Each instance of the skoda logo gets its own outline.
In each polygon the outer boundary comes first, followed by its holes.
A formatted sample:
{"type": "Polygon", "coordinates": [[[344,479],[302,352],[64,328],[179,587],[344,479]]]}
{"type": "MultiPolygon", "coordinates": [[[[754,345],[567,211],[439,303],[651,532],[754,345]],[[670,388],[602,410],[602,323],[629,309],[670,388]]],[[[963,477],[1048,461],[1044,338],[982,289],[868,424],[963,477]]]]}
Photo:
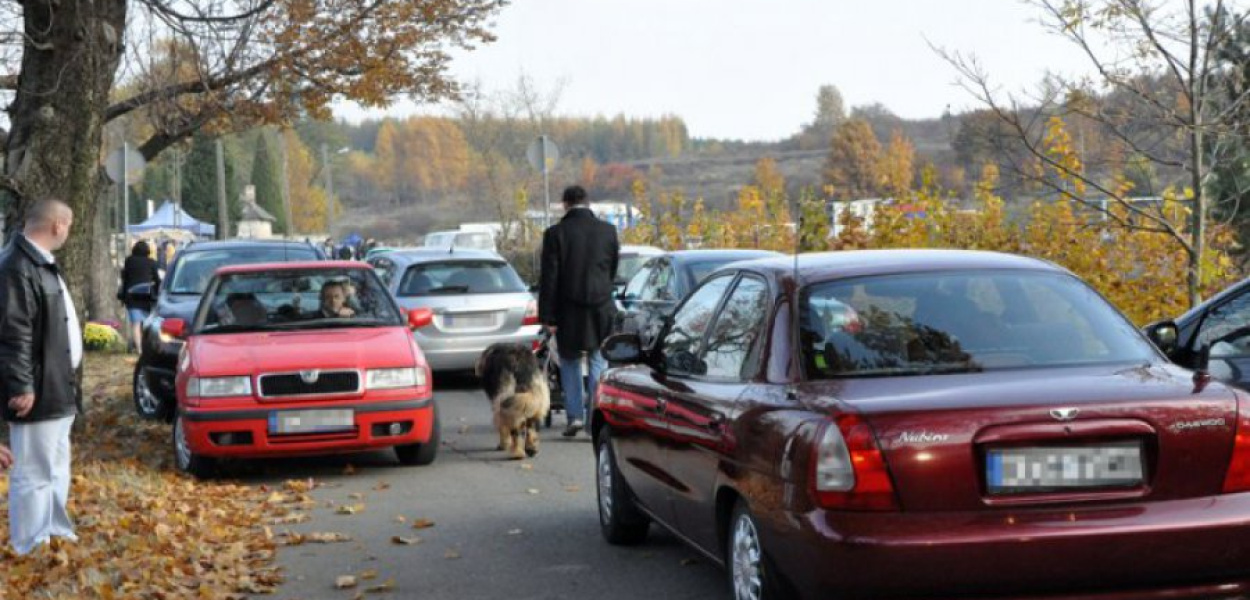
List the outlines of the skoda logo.
{"type": "Polygon", "coordinates": [[[1059,421],[1069,421],[1075,419],[1080,412],[1078,408],[1061,408],[1050,410],[1050,415],[1055,419],[1059,421]]]}
{"type": "Polygon", "coordinates": [[[320,370],[317,370],[308,370],[300,371],[300,378],[303,383],[308,384],[314,384],[319,380],[320,370]]]}

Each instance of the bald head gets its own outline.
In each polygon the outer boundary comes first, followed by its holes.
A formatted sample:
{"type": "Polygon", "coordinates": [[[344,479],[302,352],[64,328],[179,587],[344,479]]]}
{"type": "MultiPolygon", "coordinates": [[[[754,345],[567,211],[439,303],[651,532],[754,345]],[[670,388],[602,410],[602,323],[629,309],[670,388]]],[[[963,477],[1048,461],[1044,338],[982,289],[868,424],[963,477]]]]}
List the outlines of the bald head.
{"type": "Polygon", "coordinates": [[[37,201],[27,209],[24,224],[24,233],[28,239],[50,251],[55,251],[60,249],[68,238],[69,232],[73,222],[73,210],[64,202],[57,199],[48,198],[37,201]]]}

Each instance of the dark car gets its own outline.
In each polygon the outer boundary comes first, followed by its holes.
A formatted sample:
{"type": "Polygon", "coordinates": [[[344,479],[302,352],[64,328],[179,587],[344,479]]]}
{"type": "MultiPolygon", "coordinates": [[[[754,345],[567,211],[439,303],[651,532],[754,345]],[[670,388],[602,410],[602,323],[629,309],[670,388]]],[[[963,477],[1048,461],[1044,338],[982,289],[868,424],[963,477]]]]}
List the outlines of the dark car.
{"type": "Polygon", "coordinates": [[[1175,319],[1152,324],[1145,329],[1148,336],[1176,363],[1187,368],[1205,371],[1217,379],[1250,390],[1250,278],[1230,287],[1175,319]]]}
{"type": "Polygon", "coordinates": [[[768,260],[731,265],[707,278],[674,312],[654,349],[645,350],[634,333],[607,339],[603,352],[614,365],[601,382],[589,421],[596,451],[599,512],[603,534],[611,544],[641,543],[653,522],[671,530],[728,571],[734,598],[1064,597],[1101,598],[1243,597],[1250,587],[1250,396],[1172,364],[1119,312],[1074,275],[1043,261],[994,253],[902,250],[834,253],[768,260]]]}
{"type": "Polygon", "coordinates": [[[150,285],[136,287],[133,293],[151,295],[153,302],[153,312],[143,324],[140,357],[135,366],[132,382],[136,409],[141,416],[152,419],[171,419],[176,400],[174,383],[178,357],[184,342],[162,333],[161,324],[166,318],[176,318],[191,322],[202,295],[214,272],[220,267],[261,263],[310,261],[325,260],[322,251],[311,244],[291,241],[239,240],[206,242],[193,242],[180,251],[158,290],[152,290],[150,285]]]}
{"type": "Polygon", "coordinates": [[[640,333],[645,344],[653,340],[664,317],[668,316],[679,301],[702,280],[718,268],[733,262],[769,257],[782,256],[775,252],[756,250],[685,250],[665,253],[649,259],[636,271],[617,299],[620,310],[616,329],[621,332],[640,333]]]}

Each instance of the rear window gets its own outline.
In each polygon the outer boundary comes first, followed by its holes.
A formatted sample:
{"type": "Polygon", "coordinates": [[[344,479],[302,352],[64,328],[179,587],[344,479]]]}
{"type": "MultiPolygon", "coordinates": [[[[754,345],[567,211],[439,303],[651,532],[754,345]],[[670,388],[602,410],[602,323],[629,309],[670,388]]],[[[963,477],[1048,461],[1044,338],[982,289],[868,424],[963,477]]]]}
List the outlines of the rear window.
{"type": "Polygon", "coordinates": [[[406,270],[398,291],[398,296],[403,297],[454,294],[495,294],[527,292],[525,284],[509,264],[498,261],[460,261],[431,262],[413,265],[406,270]]]}
{"type": "Polygon", "coordinates": [[[801,330],[802,356],[810,379],[910,375],[1106,363],[1143,363],[1155,361],[1157,354],[1124,317],[1081,281],[1066,274],[1024,271],[996,271],[992,272],[938,273],[865,278],[815,285],[804,291],[801,330]]]}
{"type": "Polygon", "coordinates": [[[176,294],[203,294],[214,272],[220,267],[275,262],[315,261],[321,259],[312,248],[301,246],[275,246],[271,247],[227,248],[199,251],[183,252],[176,263],[172,279],[168,285],[168,292],[176,294]]]}

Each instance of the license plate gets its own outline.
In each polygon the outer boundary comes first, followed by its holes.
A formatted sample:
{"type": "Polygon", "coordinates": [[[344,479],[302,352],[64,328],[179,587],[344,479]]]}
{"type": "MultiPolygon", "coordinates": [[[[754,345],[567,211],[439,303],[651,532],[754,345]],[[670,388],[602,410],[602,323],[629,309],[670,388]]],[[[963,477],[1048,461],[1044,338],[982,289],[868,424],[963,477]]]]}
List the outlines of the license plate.
{"type": "Polygon", "coordinates": [[[333,432],[351,430],[354,426],[354,411],[350,409],[322,409],[316,410],[281,411],[271,412],[269,419],[269,433],[274,434],[316,433],[333,432]]]}
{"type": "Polygon", "coordinates": [[[452,327],[468,329],[473,328],[483,328],[495,326],[495,317],[491,314],[479,314],[475,315],[467,314],[465,315],[445,315],[443,318],[444,323],[448,328],[452,327]]]}
{"type": "Polygon", "coordinates": [[[1140,441],[1087,446],[998,448],[987,450],[986,467],[988,489],[991,494],[1021,493],[1089,488],[1134,487],[1143,483],[1143,471],[1140,441]]]}

